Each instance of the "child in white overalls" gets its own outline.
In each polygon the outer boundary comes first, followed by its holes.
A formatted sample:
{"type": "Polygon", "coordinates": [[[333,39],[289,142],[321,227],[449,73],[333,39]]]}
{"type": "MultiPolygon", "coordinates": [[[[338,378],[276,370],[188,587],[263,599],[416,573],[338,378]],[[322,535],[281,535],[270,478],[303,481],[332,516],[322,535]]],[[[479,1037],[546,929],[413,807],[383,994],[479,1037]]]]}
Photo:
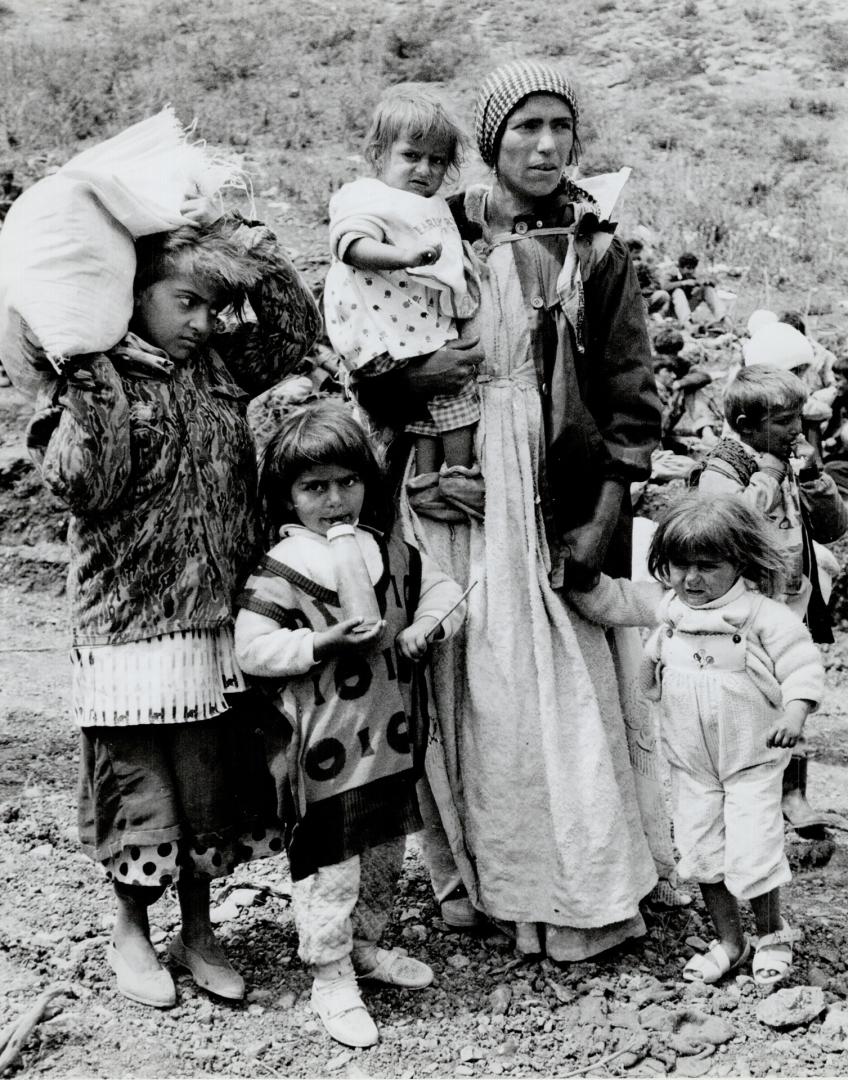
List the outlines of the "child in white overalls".
{"type": "Polygon", "coordinates": [[[681,878],[697,881],[718,936],[706,953],[693,956],[684,967],[684,980],[714,983],[749,960],[752,945],[742,930],[738,899],[751,901],[758,933],[752,965],[755,982],[768,985],[783,978],[792,965],[792,943],[798,936],[780,916],[780,889],[791,877],[785,854],[781,805],[783,771],[808,715],[819,703],[825,678],[819,654],[802,622],[784,605],[763,594],[778,590],[785,561],[767,520],[736,495],[705,497],[695,493],[684,497],[669,510],[654,534],[647,563],[656,583],[605,578],[590,593],[570,593],[570,602],[586,617],[607,626],[646,625],[656,628],[645,644],[643,686],[646,696],[660,702],[662,743],[671,773],[672,812],[681,878]]]}

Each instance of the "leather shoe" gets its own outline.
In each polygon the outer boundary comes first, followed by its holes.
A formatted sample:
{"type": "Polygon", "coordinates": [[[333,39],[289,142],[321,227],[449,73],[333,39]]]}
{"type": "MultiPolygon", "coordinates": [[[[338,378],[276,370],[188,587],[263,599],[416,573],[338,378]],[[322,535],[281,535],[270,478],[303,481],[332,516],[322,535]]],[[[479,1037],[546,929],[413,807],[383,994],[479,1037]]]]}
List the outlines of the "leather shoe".
{"type": "Polygon", "coordinates": [[[169,1008],[176,1004],[176,992],[173,980],[169,972],[160,966],[157,971],[137,972],[126,962],[117,949],[114,943],[110,942],[107,951],[107,960],[116,976],[118,989],[125,997],[142,1004],[160,1008],[169,1008]]]}
{"type": "Polygon", "coordinates": [[[171,941],[168,951],[171,958],[178,965],[188,970],[197,986],[221,998],[237,1001],[244,999],[245,989],[244,979],[232,966],[222,952],[220,961],[214,962],[206,959],[201,954],[185,945],[179,933],[171,941]]]}

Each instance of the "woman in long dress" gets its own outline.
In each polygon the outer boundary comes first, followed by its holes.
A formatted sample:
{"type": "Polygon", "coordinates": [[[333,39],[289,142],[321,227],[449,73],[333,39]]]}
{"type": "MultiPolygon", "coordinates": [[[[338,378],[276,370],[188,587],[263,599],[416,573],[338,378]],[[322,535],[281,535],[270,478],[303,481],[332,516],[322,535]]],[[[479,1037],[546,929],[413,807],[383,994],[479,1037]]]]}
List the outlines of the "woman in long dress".
{"type": "Polygon", "coordinates": [[[605,634],[568,608],[560,588],[591,583],[602,568],[617,574],[629,573],[629,483],[649,475],[651,451],[659,437],[659,414],[640,293],[628,252],[587,192],[562,177],[577,148],[578,107],[572,88],[556,70],[538,63],[518,62],[499,68],[484,81],[477,101],[476,136],[482,159],[494,169],[492,185],[472,187],[450,200],[457,226],[482,263],[482,299],[473,327],[479,347],[446,347],[428,358],[358,386],[361,403],[377,417],[395,409],[401,396],[449,392],[476,370],[482,409],[476,446],[486,485],[485,521],[453,526],[402,510],[409,531],[456,581],[478,582],[470,594],[466,628],[436,660],[433,672],[437,721],[428,756],[428,778],[435,805],[421,792],[435,823],[424,849],[440,900],[466,892],[477,909],[516,926],[518,948],[563,960],[581,960],[645,931],[638,904],[656,883],[656,872],[641,821],[623,714],[616,661],[605,634]]]}

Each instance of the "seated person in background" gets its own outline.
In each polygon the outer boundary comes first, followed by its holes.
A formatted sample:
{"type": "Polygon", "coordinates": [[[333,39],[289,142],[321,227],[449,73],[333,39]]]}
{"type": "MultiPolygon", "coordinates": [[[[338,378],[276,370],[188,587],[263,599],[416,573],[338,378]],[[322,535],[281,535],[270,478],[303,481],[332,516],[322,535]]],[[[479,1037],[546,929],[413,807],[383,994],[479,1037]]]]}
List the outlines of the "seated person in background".
{"type": "Polygon", "coordinates": [[[723,417],[716,400],[716,387],[712,386],[713,379],[709,372],[687,359],[682,353],[685,343],[683,335],[675,329],[664,329],[655,337],[654,346],[656,353],[653,363],[658,392],[662,406],[662,447],[680,454],[689,454],[697,442],[713,444],[722,428],[723,417]]]}
{"type": "Polygon", "coordinates": [[[832,476],[844,500],[848,497],[848,339],[843,339],[838,348],[832,367],[835,383],[836,396],[833,402],[831,419],[825,426],[822,446],[825,472],[832,476]]]}
{"type": "Polygon", "coordinates": [[[827,406],[831,406],[836,393],[836,381],[833,370],[835,355],[808,334],[805,321],[802,315],[796,311],[787,311],[782,314],[780,322],[791,326],[803,334],[813,350],[810,363],[803,369],[796,372],[807,388],[811,398],[827,406]]]}
{"type": "Polygon", "coordinates": [[[636,271],[639,286],[648,313],[665,315],[669,309],[671,300],[669,293],[663,289],[657,267],[651,252],[645,248],[644,242],[636,237],[627,242],[633,265],[636,271]]]}
{"type": "Polygon", "coordinates": [[[697,275],[698,256],[691,252],[684,252],[679,256],[677,270],[672,270],[663,286],[670,296],[674,315],[683,326],[688,327],[693,323],[693,311],[702,302],[706,304],[710,311],[714,321],[719,321],[723,318],[714,281],[697,275]]]}

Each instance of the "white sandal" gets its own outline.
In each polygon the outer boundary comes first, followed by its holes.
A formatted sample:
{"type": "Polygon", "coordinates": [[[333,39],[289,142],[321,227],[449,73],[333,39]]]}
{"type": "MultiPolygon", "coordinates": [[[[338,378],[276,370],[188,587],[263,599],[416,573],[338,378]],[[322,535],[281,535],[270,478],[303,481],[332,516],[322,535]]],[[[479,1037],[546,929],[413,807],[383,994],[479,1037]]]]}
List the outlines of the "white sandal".
{"type": "Polygon", "coordinates": [[[793,961],[792,944],[801,938],[801,932],[792,928],[782,918],[780,930],[762,936],[756,941],[752,969],[754,980],[758,985],[772,985],[782,980],[790,971],[793,961]]]}
{"type": "Polygon", "coordinates": [[[686,964],[683,970],[682,976],[685,981],[709,984],[714,984],[726,975],[738,969],[747,962],[751,954],[751,941],[746,938],[744,947],[738,958],[732,963],[724,946],[718,940],[712,941],[706,953],[693,955],[686,964]]]}

